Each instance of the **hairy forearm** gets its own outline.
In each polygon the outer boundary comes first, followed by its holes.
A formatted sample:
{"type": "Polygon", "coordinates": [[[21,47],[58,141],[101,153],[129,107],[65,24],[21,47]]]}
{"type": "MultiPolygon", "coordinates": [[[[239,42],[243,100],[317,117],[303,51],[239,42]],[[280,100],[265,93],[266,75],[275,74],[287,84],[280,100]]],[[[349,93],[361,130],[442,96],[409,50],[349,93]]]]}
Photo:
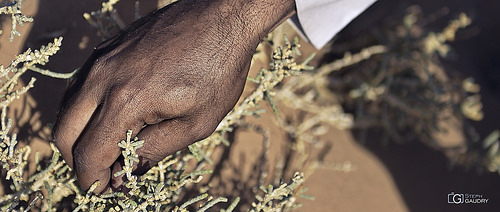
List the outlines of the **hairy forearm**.
{"type": "Polygon", "coordinates": [[[220,0],[223,11],[228,11],[229,17],[226,21],[232,22],[235,24],[241,24],[240,28],[242,36],[245,36],[246,39],[255,40],[252,42],[258,42],[266,35],[281,23],[295,13],[295,0],[289,0],[276,1],[270,0],[220,0]]]}
{"type": "Polygon", "coordinates": [[[295,13],[295,0],[284,0],[280,1],[270,0],[182,0],[172,7],[183,8],[181,9],[164,10],[168,13],[174,12],[176,14],[164,14],[160,15],[160,26],[162,27],[169,26],[172,30],[171,23],[177,23],[174,19],[181,19],[182,16],[188,16],[195,17],[189,25],[200,33],[206,33],[213,36],[214,33],[220,36],[221,43],[225,40],[231,40],[246,41],[256,46],[260,40],[277,26],[295,13]]]}

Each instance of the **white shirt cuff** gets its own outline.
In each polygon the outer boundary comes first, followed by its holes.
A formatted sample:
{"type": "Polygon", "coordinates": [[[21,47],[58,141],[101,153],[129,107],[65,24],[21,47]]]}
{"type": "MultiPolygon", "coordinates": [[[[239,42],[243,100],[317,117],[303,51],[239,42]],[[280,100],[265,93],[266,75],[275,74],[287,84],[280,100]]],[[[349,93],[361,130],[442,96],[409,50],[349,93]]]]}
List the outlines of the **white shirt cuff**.
{"type": "Polygon", "coordinates": [[[296,0],[297,15],[300,23],[305,34],[311,43],[318,49],[322,47],[335,35],[362,12],[377,0],[296,0]]]}

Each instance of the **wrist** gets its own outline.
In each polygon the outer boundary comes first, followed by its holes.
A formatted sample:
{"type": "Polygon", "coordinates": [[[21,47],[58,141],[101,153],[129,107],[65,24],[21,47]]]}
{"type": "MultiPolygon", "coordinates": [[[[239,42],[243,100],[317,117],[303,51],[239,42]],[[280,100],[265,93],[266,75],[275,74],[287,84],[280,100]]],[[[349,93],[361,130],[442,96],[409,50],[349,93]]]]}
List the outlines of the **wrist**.
{"type": "MultiPolygon", "coordinates": [[[[173,10],[168,10],[168,14],[164,14],[168,23],[172,23],[172,19],[176,19],[185,16],[196,16],[197,23],[193,23],[193,25],[201,25],[204,27],[214,27],[214,22],[216,28],[222,33],[239,33],[242,39],[251,40],[255,40],[258,42],[280,24],[295,13],[295,0],[283,0],[279,2],[268,0],[181,0],[179,7],[173,10]]],[[[167,5],[161,13],[166,12],[167,5]]]]}
{"type": "Polygon", "coordinates": [[[196,40],[197,43],[203,43],[208,48],[214,48],[222,50],[237,49],[242,49],[243,51],[233,52],[232,56],[236,58],[244,58],[252,54],[260,41],[277,26],[295,13],[295,0],[283,0],[278,3],[271,0],[182,0],[159,10],[157,19],[153,25],[149,31],[157,33],[161,37],[168,35],[173,37],[186,33],[190,35],[189,39],[196,40]]]}
{"type": "Polygon", "coordinates": [[[231,30],[241,30],[241,35],[245,39],[251,40],[258,43],[269,33],[280,24],[295,13],[295,0],[284,0],[279,2],[267,0],[220,0],[222,13],[228,16],[224,21],[229,25],[240,25],[231,30]]]}

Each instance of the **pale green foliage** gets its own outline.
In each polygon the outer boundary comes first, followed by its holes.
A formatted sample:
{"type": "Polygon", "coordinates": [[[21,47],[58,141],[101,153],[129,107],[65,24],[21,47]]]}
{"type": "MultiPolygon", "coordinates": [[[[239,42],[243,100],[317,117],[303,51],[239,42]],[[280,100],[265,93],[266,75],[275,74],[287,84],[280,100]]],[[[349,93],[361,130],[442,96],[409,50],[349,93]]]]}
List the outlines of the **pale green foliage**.
{"type": "MultiPolygon", "coordinates": [[[[7,112],[9,104],[33,87],[36,79],[33,76],[26,86],[19,85],[19,79],[25,72],[29,70],[37,72],[41,74],[58,78],[68,78],[74,73],[64,74],[55,73],[48,70],[41,69],[38,65],[44,65],[49,61],[49,57],[57,53],[61,45],[62,38],[55,38],[54,42],[33,51],[29,49],[15,58],[6,68],[0,64],[0,106],[2,111],[1,116],[0,147],[1,149],[0,160],[2,167],[6,172],[6,180],[13,182],[10,189],[14,192],[13,194],[5,195],[0,198],[0,206],[3,211],[14,208],[21,201],[29,201],[29,194],[36,194],[35,200],[38,200],[41,194],[39,192],[43,187],[50,188],[56,186],[55,191],[59,192],[56,185],[53,184],[55,178],[59,178],[61,183],[66,183],[71,184],[70,179],[61,172],[63,166],[63,162],[59,160],[59,153],[54,153],[51,164],[42,171],[32,176],[27,176],[28,157],[31,151],[30,146],[19,146],[16,134],[10,135],[9,132],[12,126],[12,120],[7,118],[7,112]]],[[[0,14],[12,14],[12,26],[11,41],[14,35],[18,35],[16,28],[16,23],[21,23],[32,20],[20,13],[21,5],[21,1],[6,4],[8,5],[0,7],[0,14]]],[[[30,204],[28,208],[34,206],[30,204]]]]}
{"type": "Polygon", "coordinates": [[[270,70],[263,68],[255,78],[248,78],[253,82],[258,83],[258,87],[239,105],[238,104],[218,126],[216,131],[224,132],[230,130],[229,126],[233,124],[244,116],[252,115],[253,116],[257,115],[259,111],[249,109],[254,107],[260,102],[266,98],[272,105],[272,89],[287,76],[295,75],[299,75],[302,70],[309,70],[313,68],[307,65],[308,60],[301,64],[296,64],[293,54],[298,54],[298,39],[291,43],[285,38],[286,45],[283,48],[279,47],[274,51],[272,56],[273,60],[270,70]]]}
{"type": "MultiPolygon", "coordinates": [[[[355,119],[352,127],[360,131],[358,139],[362,142],[368,142],[367,132],[374,129],[378,132],[383,132],[382,142],[406,142],[418,139],[446,153],[452,163],[496,172],[500,171],[500,155],[498,137],[498,131],[494,131],[485,138],[480,138],[471,122],[481,121],[485,115],[482,109],[480,86],[474,82],[473,78],[461,76],[452,70],[446,70],[441,61],[454,54],[450,45],[461,30],[473,23],[465,13],[458,14],[441,31],[429,31],[429,21],[418,6],[410,6],[403,17],[394,18],[396,24],[391,24],[372,34],[368,33],[357,38],[351,38],[335,45],[350,47],[357,42],[377,44],[361,51],[356,57],[372,52],[377,54],[368,61],[359,61],[355,69],[346,66],[339,72],[332,72],[329,79],[333,82],[328,92],[342,103],[343,107],[355,111],[355,119]],[[444,135],[448,130],[455,130],[464,135],[464,142],[453,146],[442,145],[435,137],[444,135]],[[482,141],[484,145],[477,145],[482,141]],[[384,42],[380,47],[380,41],[384,42]]],[[[327,64],[318,69],[338,70],[327,64]]],[[[320,84],[322,79],[315,79],[315,83],[320,84]]],[[[333,53],[343,53],[344,47],[341,50],[333,53]]],[[[344,58],[352,56],[348,53],[344,58]]]]}
{"type": "MultiPolygon", "coordinates": [[[[26,16],[21,13],[22,1],[22,0],[13,1],[9,0],[4,0],[0,1],[0,16],[6,14],[11,16],[11,24],[10,41],[12,42],[14,38],[14,36],[20,36],[20,32],[16,30],[18,25],[22,26],[25,22],[32,22],[33,18],[26,16]]],[[[0,28],[0,36],[3,32],[0,28]]]]}
{"type": "MultiPolygon", "coordinates": [[[[60,74],[39,68],[37,65],[44,65],[48,62],[49,57],[57,53],[61,46],[62,38],[55,38],[54,42],[40,48],[40,50],[34,50],[28,49],[24,53],[17,56],[7,68],[0,66],[0,105],[2,108],[1,118],[0,145],[1,150],[0,159],[3,168],[7,173],[5,179],[12,182],[11,189],[14,193],[2,196],[0,199],[0,206],[3,211],[12,209],[18,205],[20,201],[29,201],[31,193],[36,195],[35,201],[39,200],[40,190],[43,188],[49,189],[49,196],[54,192],[63,193],[65,186],[74,186],[72,178],[65,172],[68,170],[63,161],[59,159],[59,153],[55,152],[53,156],[50,164],[41,171],[29,177],[26,172],[28,161],[28,157],[31,151],[29,146],[19,146],[16,134],[10,135],[9,132],[12,126],[12,120],[7,118],[7,111],[10,103],[25,93],[34,86],[35,78],[31,78],[26,86],[19,85],[19,79],[21,75],[30,70],[49,76],[63,78],[71,77],[72,73],[68,74],[60,74]]],[[[53,199],[51,197],[49,205],[52,204],[53,199]]],[[[31,203],[28,208],[33,206],[31,203]]]]}
{"type": "MultiPolygon", "coordinates": [[[[89,14],[88,12],[83,14],[84,17],[90,25],[98,30],[98,34],[102,39],[106,39],[111,37],[114,33],[116,29],[122,29],[126,27],[125,23],[122,20],[119,16],[116,9],[113,7],[121,0],[111,0],[102,3],[102,8],[99,10],[93,11],[89,14]]],[[[136,19],[140,18],[139,17],[138,12],[138,4],[136,4],[136,19]]]]}
{"type": "MultiPolygon", "coordinates": [[[[457,19],[451,21],[448,26],[443,29],[442,32],[436,33],[430,32],[425,38],[423,45],[425,53],[430,54],[437,53],[441,56],[445,57],[450,51],[450,47],[445,43],[447,42],[454,41],[456,33],[459,29],[467,27],[471,24],[471,20],[468,16],[463,13],[461,13],[457,19]]],[[[417,21],[416,14],[411,13],[405,17],[405,23],[407,27],[412,27],[415,23],[417,21]]]]}
{"type": "MultiPolygon", "coordinates": [[[[64,74],[56,73],[40,68],[39,65],[44,65],[48,62],[50,57],[57,53],[62,43],[62,38],[55,38],[54,42],[33,51],[30,49],[19,55],[6,67],[0,64],[0,96],[1,118],[0,145],[1,151],[0,156],[0,160],[2,167],[6,172],[6,180],[12,182],[10,189],[15,193],[2,196],[0,199],[0,206],[3,211],[12,209],[18,205],[20,201],[29,201],[31,194],[35,194],[32,203],[38,201],[41,197],[40,189],[45,188],[56,188],[50,191],[61,192],[64,188],[63,184],[72,185],[73,180],[64,173],[67,167],[63,168],[64,164],[59,158],[59,154],[55,153],[50,164],[42,171],[31,176],[27,176],[28,157],[31,151],[30,146],[19,146],[16,134],[9,135],[12,124],[12,120],[7,117],[8,106],[31,88],[33,87],[36,79],[34,77],[24,86],[19,84],[19,79],[26,71],[30,70],[45,75],[57,78],[70,78],[74,73],[64,74]]],[[[12,28],[10,36],[11,42],[15,35],[19,35],[16,26],[21,25],[25,22],[32,22],[31,18],[21,14],[21,1],[12,2],[8,1],[2,1],[0,8],[0,14],[6,14],[11,15],[12,23],[12,28]]],[[[27,208],[34,207],[30,203],[27,208]]],[[[49,191],[49,196],[53,193],[49,191]]]]}
{"type": "MultiPolygon", "coordinates": [[[[383,137],[384,143],[390,140],[398,142],[407,141],[417,138],[425,140],[432,140],[433,135],[441,130],[439,124],[445,120],[444,116],[454,116],[461,120],[468,119],[478,121],[482,119],[481,105],[478,91],[460,89],[464,83],[471,87],[478,87],[470,80],[466,81],[448,73],[440,63],[440,57],[446,57],[451,49],[448,43],[454,40],[457,31],[469,25],[471,21],[465,14],[461,14],[440,32],[428,31],[423,25],[425,21],[421,10],[413,5],[408,11],[400,23],[381,32],[385,38],[384,47],[378,45],[366,48],[359,54],[369,54],[370,51],[377,52],[378,56],[365,63],[361,63],[356,70],[342,69],[344,74],[334,75],[330,78],[338,83],[333,87],[340,88],[349,88],[348,92],[333,89],[333,95],[339,96],[344,106],[356,111],[356,119],[354,127],[361,130],[378,128],[385,132],[383,137]],[[402,134],[412,131],[411,135],[402,134]],[[346,78],[350,80],[341,80],[346,78]]],[[[381,35],[375,34],[373,39],[378,43],[381,35]]],[[[362,143],[367,139],[361,137],[362,143]]]]}
{"type": "MultiPolygon", "coordinates": [[[[328,75],[334,72],[361,62],[371,58],[372,56],[385,53],[387,50],[385,46],[376,45],[364,49],[360,52],[356,54],[347,54],[342,58],[321,66],[316,70],[309,72],[305,72],[301,75],[291,79],[275,92],[276,99],[281,102],[283,107],[291,108],[295,112],[299,111],[308,114],[304,119],[299,121],[295,124],[287,123],[283,114],[278,114],[278,122],[285,132],[294,137],[294,141],[291,148],[298,153],[296,166],[301,170],[308,171],[314,170],[316,167],[325,166],[322,161],[308,161],[312,146],[322,146],[319,137],[329,132],[329,127],[335,127],[339,129],[348,129],[352,127],[354,123],[352,115],[345,113],[342,106],[334,99],[329,99],[334,96],[329,89],[327,79],[328,75]]],[[[349,172],[351,168],[341,170],[349,172]]]]}
{"type": "Polygon", "coordinates": [[[500,144],[500,130],[496,130],[492,132],[483,140],[483,146],[487,151],[486,150],[486,155],[484,161],[486,168],[491,172],[498,172],[500,175],[500,150],[499,152],[500,144]]]}
{"type": "Polygon", "coordinates": [[[289,185],[285,183],[276,188],[270,185],[267,188],[262,186],[261,185],[260,190],[265,194],[263,198],[259,195],[255,196],[258,202],[257,203],[252,203],[253,209],[249,210],[252,212],[267,211],[280,211],[288,209],[293,209],[298,206],[295,202],[296,202],[298,196],[297,193],[301,192],[301,188],[304,181],[304,176],[300,173],[296,173],[289,185]]]}
{"type": "MultiPolygon", "coordinates": [[[[150,211],[158,211],[170,208],[175,204],[173,201],[186,184],[193,183],[197,183],[202,179],[201,175],[210,172],[199,171],[195,171],[188,173],[184,173],[186,169],[185,162],[180,154],[168,157],[144,175],[139,177],[132,174],[132,170],[133,164],[139,161],[136,150],[142,146],[144,141],[131,137],[132,132],[128,131],[125,139],[118,144],[122,149],[122,155],[124,158],[124,163],[123,170],[113,174],[117,177],[123,175],[126,177],[125,192],[114,192],[104,195],[95,195],[91,192],[99,185],[99,182],[94,183],[85,195],[77,195],[75,202],[79,205],[74,211],[84,210],[97,211],[139,211],[143,210],[150,211]]],[[[173,211],[181,211],[190,205],[208,198],[208,194],[200,194],[202,195],[188,201],[180,206],[173,207],[173,211]]],[[[218,198],[216,199],[207,201],[203,207],[208,207],[220,202],[227,202],[226,198],[218,198]]]]}

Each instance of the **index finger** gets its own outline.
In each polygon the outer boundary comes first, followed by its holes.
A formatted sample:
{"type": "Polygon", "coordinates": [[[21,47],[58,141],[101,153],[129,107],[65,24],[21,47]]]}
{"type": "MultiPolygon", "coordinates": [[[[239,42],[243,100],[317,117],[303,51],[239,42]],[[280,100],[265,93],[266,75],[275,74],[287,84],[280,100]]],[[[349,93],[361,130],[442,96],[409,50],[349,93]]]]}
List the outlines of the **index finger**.
{"type": "Polygon", "coordinates": [[[58,148],[67,164],[72,168],[74,167],[73,160],[72,150],[74,145],[78,138],[85,128],[95,111],[98,105],[96,101],[92,100],[92,98],[87,95],[74,95],[78,98],[71,98],[75,101],[69,101],[65,104],[60,112],[58,119],[54,127],[53,134],[53,139],[55,144],[58,148]]]}
{"type": "Polygon", "coordinates": [[[93,54],[73,78],[70,85],[66,91],[62,100],[61,108],[57,116],[57,119],[53,129],[53,141],[58,148],[67,164],[72,168],[74,167],[73,160],[72,150],[75,143],[96,110],[100,102],[104,88],[101,86],[91,86],[97,83],[90,83],[97,80],[89,80],[88,77],[92,68],[95,64],[94,61],[97,55],[93,54]]]}
{"type": "Polygon", "coordinates": [[[120,148],[117,144],[123,139],[126,131],[131,130],[136,133],[139,132],[144,122],[141,120],[141,113],[137,113],[138,104],[142,103],[139,101],[129,101],[129,97],[134,99],[133,94],[127,97],[119,92],[111,92],[101,107],[95,113],[91,118],[84,131],[82,132],[73,148],[74,165],[78,180],[82,189],[87,190],[94,182],[98,181],[102,184],[94,190],[94,193],[99,193],[109,186],[112,175],[111,170],[113,165],[119,157],[121,152],[120,148]]]}

